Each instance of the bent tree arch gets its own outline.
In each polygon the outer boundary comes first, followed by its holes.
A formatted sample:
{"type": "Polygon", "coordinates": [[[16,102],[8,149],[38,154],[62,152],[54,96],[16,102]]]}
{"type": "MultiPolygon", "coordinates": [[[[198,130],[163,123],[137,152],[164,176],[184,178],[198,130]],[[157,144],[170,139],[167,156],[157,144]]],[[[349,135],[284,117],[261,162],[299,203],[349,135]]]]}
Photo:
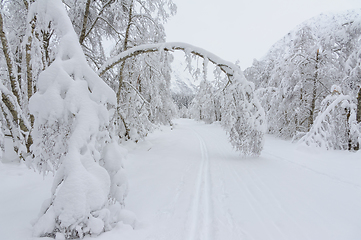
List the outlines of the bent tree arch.
{"type": "Polygon", "coordinates": [[[223,106],[221,110],[222,116],[222,124],[229,136],[230,141],[233,146],[245,156],[257,156],[261,153],[263,146],[263,138],[266,128],[265,117],[265,113],[254,92],[254,84],[246,80],[242,72],[238,66],[222,59],[210,52],[198,47],[193,46],[189,44],[178,42],[168,42],[170,43],[150,44],[140,45],[127,50],[115,56],[106,62],[98,71],[100,77],[116,65],[130,58],[146,53],[181,50],[187,55],[194,55],[203,58],[205,62],[210,62],[219,68],[227,77],[228,81],[223,91],[223,106]]]}

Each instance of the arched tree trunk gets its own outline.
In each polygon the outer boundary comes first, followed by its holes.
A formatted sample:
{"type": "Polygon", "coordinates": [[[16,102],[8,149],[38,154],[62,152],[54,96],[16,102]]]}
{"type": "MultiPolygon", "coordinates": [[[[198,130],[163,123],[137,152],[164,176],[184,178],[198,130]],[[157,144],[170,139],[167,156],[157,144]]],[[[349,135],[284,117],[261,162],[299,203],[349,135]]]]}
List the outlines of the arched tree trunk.
{"type": "Polygon", "coordinates": [[[191,54],[202,58],[220,68],[223,73],[228,77],[228,81],[223,90],[225,95],[232,95],[237,97],[230,105],[235,106],[232,108],[225,108],[221,114],[230,118],[228,119],[238,119],[237,121],[229,120],[224,127],[229,134],[232,145],[244,155],[251,156],[259,155],[263,147],[263,137],[266,129],[265,114],[254,92],[254,84],[246,80],[243,74],[238,66],[222,59],[215,55],[201,48],[196,47],[189,44],[177,42],[169,42],[171,43],[148,44],[137,46],[127,50],[121,53],[109,60],[99,69],[98,74],[101,76],[117,64],[122,63],[128,59],[136,56],[142,54],[161,51],[172,51],[179,50],[185,52],[185,54],[191,54]]]}

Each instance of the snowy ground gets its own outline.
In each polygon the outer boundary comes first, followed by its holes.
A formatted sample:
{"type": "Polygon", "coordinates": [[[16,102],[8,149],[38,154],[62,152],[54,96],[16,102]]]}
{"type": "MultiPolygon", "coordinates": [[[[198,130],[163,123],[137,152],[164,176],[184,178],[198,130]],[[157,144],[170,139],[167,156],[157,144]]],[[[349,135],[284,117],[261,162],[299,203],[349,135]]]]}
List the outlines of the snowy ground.
{"type": "MultiPolygon", "coordinates": [[[[361,152],[355,153],[304,148],[298,148],[295,144],[277,139],[271,136],[266,136],[265,148],[260,158],[241,159],[228,143],[226,135],[218,124],[207,125],[190,120],[176,120],[174,129],[164,128],[153,133],[143,142],[135,146],[127,146],[131,149],[125,164],[129,179],[130,191],[126,201],[126,208],[135,213],[139,221],[134,231],[129,225],[120,223],[113,231],[102,234],[97,240],[117,240],[121,239],[134,240],[190,240],[194,239],[211,240],[249,239],[260,240],[361,240],[361,152]]],[[[52,177],[42,177],[23,166],[4,164],[0,164],[0,240],[18,240],[31,239],[31,222],[37,215],[43,200],[49,197],[52,177]]]]}

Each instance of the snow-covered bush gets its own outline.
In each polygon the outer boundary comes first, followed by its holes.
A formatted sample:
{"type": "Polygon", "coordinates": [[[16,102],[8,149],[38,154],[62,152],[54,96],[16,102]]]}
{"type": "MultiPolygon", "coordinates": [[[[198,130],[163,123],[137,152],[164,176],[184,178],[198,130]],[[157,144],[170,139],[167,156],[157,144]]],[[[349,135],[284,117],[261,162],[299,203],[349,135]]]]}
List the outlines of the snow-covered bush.
{"type": "Polygon", "coordinates": [[[360,126],[356,120],[356,106],[353,102],[351,96],[342,94],[340,87],[333,85],[331,89],[331,94],[326,97],[322,102],[320,111],[311,129],[305,136],[300,139],[299,143],[309,146],[325,148],[325,149],[346,150],[353,150],[358,149],[361,142],[360,126]]]}
{"type": "Polygon", "coordinates": [[[127,192],[127,182],[121,162],[124,153],[117,148],[117,144],[111,138],[108,130],[110,118],[114,112],[112,108],[116,102],[115,94],[97,75],[88,65],[83,52],[63,4],[60,0],[38,0],[30,7],[29,18],[36,16],[38,24],[51,25],[59,40],[56,58],[48,68],[40,74],[37,86],[38,91],[30,100],[29,108],[35,119],[33,133],[34,142],[31,148],[34,155],[27,161],[41,172],[46,173],[50,171],[55,172],[55,177],[51,192],[51,198],[44,203],[39,218],[34,226],[34,236],[41,236],[73,238],[83,237],[87,235],[97,235],[112,228],[119,219],[120,210],[127,192]]]}

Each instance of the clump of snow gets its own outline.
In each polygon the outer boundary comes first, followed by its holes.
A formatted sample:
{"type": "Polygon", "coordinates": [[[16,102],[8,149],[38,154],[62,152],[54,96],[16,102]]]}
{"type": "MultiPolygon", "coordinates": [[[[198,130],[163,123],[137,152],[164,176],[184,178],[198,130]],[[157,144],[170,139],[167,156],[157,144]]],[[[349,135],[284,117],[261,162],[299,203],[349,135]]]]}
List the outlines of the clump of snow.
{"type": "Polygon", "coordinates": [[[331,89],[331,93],[334,94],[341,94],[342,92],[342,90],[340,86],[336,85],[332,85],[331,89]]]}
{"type": "Polygon", "coordinates": [[[104,168],[108,171],[111,180],[110,193],[110,198],[116,200],[122,205],[124,205],[124,200],[127,195],[128,191],[128,183],[125,171],[124,170],[123,160],[127,153],[126,149],[118,145],[118,144],[114,142],[107,145],[104,150],[103,153],[104,168]]]}
{"type": "Polygon", "coordinates": [[[120,216],[120,221],[121,221],[125,224],[132,226],[133,229],[136,229],[139,224],[139,222],[136,216],[133,212],[129,211],[130,210],[123,209],[120,213],[119,218],[120,216]]]}

